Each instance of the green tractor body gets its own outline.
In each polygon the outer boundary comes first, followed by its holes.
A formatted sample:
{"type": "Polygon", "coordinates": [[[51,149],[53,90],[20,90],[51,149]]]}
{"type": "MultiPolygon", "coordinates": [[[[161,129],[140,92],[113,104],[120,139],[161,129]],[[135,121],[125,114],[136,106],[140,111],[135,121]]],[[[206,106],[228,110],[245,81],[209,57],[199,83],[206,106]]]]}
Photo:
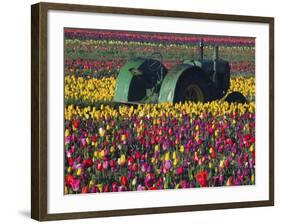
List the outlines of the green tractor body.
{"type": "MultiPolygon", "coordinates": [[[[162,62],[162,56],[156,53],[149,58],[140,57],[129,60],[120,70],[116,83],[115,94],[113,100],[115,102],[133,104],[158,103],[167,102],[175,103],[188,101],[203,102],[207,102],[223,98],[226,94],[230,86],[230,67],[228,62],[218,58],[218,47],[214,47],[214,55],[212,60],[203,60],[203,43],[201,40],[200,47],[200,60],[187,60],[182,63],[177,65],[168,71],[162,62]]],[[[246,100],[244,96],[240,93],[235,92],[226,98],[227,101],[244,103],[246,100]]]]}

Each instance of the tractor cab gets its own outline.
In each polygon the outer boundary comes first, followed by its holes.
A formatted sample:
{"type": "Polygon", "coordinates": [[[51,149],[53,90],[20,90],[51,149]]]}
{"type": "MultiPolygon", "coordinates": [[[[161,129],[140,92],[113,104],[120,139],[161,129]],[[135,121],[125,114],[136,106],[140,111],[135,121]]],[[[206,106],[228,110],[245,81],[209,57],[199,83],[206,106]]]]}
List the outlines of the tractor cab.
{"type": "Polygon", "coordinates": [[[115,102],[122,102],[126,103],[130,102],[149,103],[157,103],[161,84],[164,78],[168,71],[166,67],[162,63],[162,57],[155,58],[161,54],[155,53],[149,58],[140,57],[134,58],[129,61],[122,67],[117,79],[117,84],[114,99],[115,102]]]}

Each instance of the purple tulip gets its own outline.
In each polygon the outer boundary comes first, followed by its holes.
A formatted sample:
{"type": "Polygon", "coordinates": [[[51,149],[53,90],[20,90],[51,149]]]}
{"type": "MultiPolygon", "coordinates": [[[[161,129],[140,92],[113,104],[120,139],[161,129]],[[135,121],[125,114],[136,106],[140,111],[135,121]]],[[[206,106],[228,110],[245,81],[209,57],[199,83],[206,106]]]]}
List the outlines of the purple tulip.
{"type": "Polygon", "coordinates": [[[164,167],[167,171],[168,170],[172,167],[172,161],[171,160],[168,160],[164,161],[164,167]]]}
{"type": "Polygon", "coordinates": [[[145,187],[141,186],[143,185],[138,185],[137,190],[137,191],[141,191],[145,190],[145,187]]]}
{"type": "Polygon", "coordinates": [[[167,142],[168,141],[164,141],[162,145],[163,152],[164,151],[166,151],[167,150],[169,146],[167,142]]]}

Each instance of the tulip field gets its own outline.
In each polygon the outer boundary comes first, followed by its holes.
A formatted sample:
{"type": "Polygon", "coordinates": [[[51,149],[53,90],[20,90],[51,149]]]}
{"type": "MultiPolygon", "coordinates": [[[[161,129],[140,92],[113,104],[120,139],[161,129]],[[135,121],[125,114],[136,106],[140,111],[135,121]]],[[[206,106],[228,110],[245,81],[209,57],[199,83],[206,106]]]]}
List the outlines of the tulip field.
{"type": "Polygon", "coordinates": [[[125,105],[112,102],[116,84],[116,78],[122,66],[131,58],[137,56],[144,56],[148,57],[154,52],[160,52],[163,57],[163,63],[168,70],[187,59],[199,58],[198,43],[202,36],[175,34],[76,29],[64,29],[65,42],[64,55],[65,55],[64,76],[65,87],[64,92],[64,178],[64,194],[154,190],[189,188],[255,185],[255,38],[229,37],[203,36],[205,44],[204,53],[206,57],[211,58],[213,53],[212,48],[214,44],[219,44],[219,57],[229,61],[231,68],[230,92],[239,91],[247,98],[248,103],[242,104],[230,104],[222,99],[206,103],[187,102],[174,104],[170,103],[135,105],[125,105]]]}

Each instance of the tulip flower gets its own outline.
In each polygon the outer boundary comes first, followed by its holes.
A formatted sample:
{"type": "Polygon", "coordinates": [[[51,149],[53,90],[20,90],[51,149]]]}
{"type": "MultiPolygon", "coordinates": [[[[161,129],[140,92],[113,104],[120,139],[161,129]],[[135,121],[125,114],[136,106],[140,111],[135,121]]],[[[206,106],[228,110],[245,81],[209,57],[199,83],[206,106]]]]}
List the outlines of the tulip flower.
{"type": "Polygon", "coordinates": [[[99,128],[99,133],[100,137],[102,137],[103,138],[105,134],[105,130],[103,128],[99,128]]]}
{"type": "Polygon", "coordinates": [[[79,120],[74,120],[72,124],[73,124],[73,130],[76,130],[79,126],[79,120]]]}
{"type": "Polygon", "coordinates": [[[168,170],[172,167],[172,163],[171,160],[165,160],[164,163],[164,167],[167,171],[168,170]]]}
{"type": "Polygon", "coordinates": [[[75,161],[73,157],[69,157],[71,158],[68,158],[68,162],[69,166],[73,166],[74,165],[74,161],[75,161]]]}
{"type": "Polygon", "coordinates": [[[170,159],[170,153],[168,151],[165,155],[165,156],[164,160],[167,161],[171,160],[170,159]]]}
{"type": "Polygon", "coordinates": [[[182,145],[181,144],[179,151],[182,153],[184,153],[185,149],[186,148],[182,145]]]}
{"type": "Polygon", "coordinates": [[[87,186],[84,186],[82,189],[82,193],[88,193],[89,190],[87,186]]]}
{"type": "Polygon", "coordinates": [[[146,187],[148,188],[152,187],[153,183],[154,183],[155,179],[154,175],[150,173],[146,174],[146,176],[144,182],[146,187]]]}
{"type": "Polygon", "coordinates": [[[180,166],[177,168],[177,175],[182,175],[183,173],[183,168],[184,167],[180,166]]]}
{"type": "Polygon", "coordinates": [[[85,160],[84,159],[83,163],[85,166],[86,167],[91,167],[93,164],[93,162],[91,158],[89,158],[85,160]]]}
{"type": "Polygon", "coordinates": [[[186,180],[182,180],[181,184],[182,188],[187,188],[188,185],[186,180]]]}
{"type": "Polygon", "coordinates": [[[124,166],[126,162],[126,156],[123,154],[122,154],[118,161],[118,162],[120,166],[124,166]]]}
{"type": "Polygon", "coordinates": [[[128,180],[126,176],[121,176],[121,182],[122,186],[124,186],[128,185],[128,180]]]}
{"type": "Polygon", "coordinates": [[[80,176],[81,175],[82,169],[80,168],[78,168],[76,174],[78,176],[80,176]]]}
{"type": "Polygon", "coordinates": [[[70,184],[73,191],[76,192],[79,190],[80,186],[80,180],[75,178],[71,181],[71,183],[70,184]]]}
{"type": "Polygon", "coordinates": [[[196,179],[200,186],[202,187],[206,187],[207,185],[208,172],[206,171],[202,171],[196,174],[196,179]]]}
{"type": "Polygon", "coordinates": [[[65,184],[68,188],[70,186],[73,181],[74,177],[72,175],[68,174],[69,175],[66,175],[65,180],[65,184]]]}
{"type": "Polygon", "coordinates": [[[138,191],[142,191],[145,190],[145,187],[141,185],[138,185],[137,189],[138,191]]]}

